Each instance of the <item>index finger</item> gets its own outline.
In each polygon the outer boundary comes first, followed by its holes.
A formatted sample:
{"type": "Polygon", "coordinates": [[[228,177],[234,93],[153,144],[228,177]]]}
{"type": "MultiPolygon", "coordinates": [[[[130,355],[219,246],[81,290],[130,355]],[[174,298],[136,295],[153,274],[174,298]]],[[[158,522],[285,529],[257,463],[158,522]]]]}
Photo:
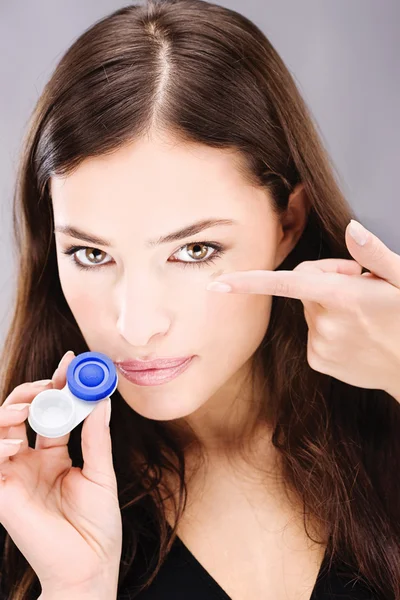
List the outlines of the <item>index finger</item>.
{"type": "Polygon", "coordinates": [[[303,271],[286,271],[250,270],[252,271],[237,272],[219,276],[216,281],[230,284],[232,293],[264,294],[316,302],[326,306],[335,304],[335,296],[345,283],[347,276],[342,274],[334,273],[303,271]]]}

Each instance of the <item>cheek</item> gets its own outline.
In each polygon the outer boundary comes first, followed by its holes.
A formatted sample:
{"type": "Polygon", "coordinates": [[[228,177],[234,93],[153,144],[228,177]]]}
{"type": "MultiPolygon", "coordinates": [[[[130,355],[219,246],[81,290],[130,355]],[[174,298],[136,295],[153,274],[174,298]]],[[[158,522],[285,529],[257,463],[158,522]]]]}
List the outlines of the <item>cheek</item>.
{"type": "Polygon", "coordinates": [[[94,281],[89,281],[84,286],[82,283],[82,275],[71,274],[67,269],[60,271],[60,282],[64,296],[75,319],[82,333],[89,330],[93,327],[99,328],[99,323],[103,322],[102,315],[108,312],[107,305],[107,298],[104,297],[104,293],[100,290],[94,281]]]}
{"type": "MultiPolygon", "coordinates": [[[[240,351],[239,346],[245,355],[257,349],[267,331],[271,312],[273,297],[269,295],[255,294],[232,294],[207,291],[206,312],[204,319],[211,336],[218,338],[225,344],[225,349],[228,353],[240,351]]],[[[273,262],[274,236],[256,236],[254,240],[248,239],[232,254],[232,258],[228,263],[223,265],[223,271],[269,270],[273,269],[273,262]]]]}
{"type": "Polygon", "coordinates": [[[242,356],[246,359],[255,351],[261,342],[267,330],[270,318],[273,296],[250,294],[226,294],[214,292],[209,292],[219,298],[208,302],[207,315],[205,320],[206,328],[210,337],[210,345],[224,352],[227,356],[238,355],[242,356]]]}

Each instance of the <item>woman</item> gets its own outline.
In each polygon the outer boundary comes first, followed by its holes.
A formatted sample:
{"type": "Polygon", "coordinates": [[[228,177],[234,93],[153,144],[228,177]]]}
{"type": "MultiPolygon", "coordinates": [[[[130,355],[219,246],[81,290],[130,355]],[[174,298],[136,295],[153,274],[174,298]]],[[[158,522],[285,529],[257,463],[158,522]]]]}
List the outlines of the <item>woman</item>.
{"type": "Polygon", "coordinates": [[[2,356],[2,438],[23,440],[7,450],[2,445],[0,515],[4,537],[2,588],[5,598],[46,598],[235,599],[400,598],[400,493],[393,473],[400,464],[400,405],[384,390],[362,389],[312,369],[307,361],[307,326],[302,305],[294,299],[255,294],[216,294],[206,285],[226,270],[291,270],[303,262],[333,257],[350,259],[342,234],[353,214],[340,191],[304,103],[286,67],[262,32],[246,18],[231,10],[197,0],[182,0],[124,7],[95,24],[76,40],[58,65],[37,104],[25,142],[15,198],[15,226],[20,255],[16,308],[2,356]],[[10,411],[5,406],[30,403],[40,389],[64,387],[66,368],[75,355],[90,350],[106,353],[118,365],[119,385],[112,398],[110,431],[104,402],[71,434],[52,441],[25,430],[28,410],[10,411]],[[64,356],[51,381],[35,382],[49,375],[64,356]]]}

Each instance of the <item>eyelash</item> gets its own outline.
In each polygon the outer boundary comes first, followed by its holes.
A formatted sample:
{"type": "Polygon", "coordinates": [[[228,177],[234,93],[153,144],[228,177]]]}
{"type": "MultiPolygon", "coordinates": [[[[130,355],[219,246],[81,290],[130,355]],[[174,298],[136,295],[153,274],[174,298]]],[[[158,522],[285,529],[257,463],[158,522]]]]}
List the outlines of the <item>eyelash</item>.
{"type": "MultiPolygon", "coordinates": [[[[186,244],[177,250],[174,254],[178,253],[187,246],[192,245],[203,245],[214,249],[215,251],[211,256],[205,259],[198,261],[195,260],[186,262],[177,260],[171,262],[175,262],[183,268],[185,268],[190,265],[202,266],[214,263],[215,260],[223,255],[225,249],[221,244],[214,242],[191,242],[186,244]]],[[[98,265],[88,266],[80,264],[77,260],[75,255],[80,250],[84,250],[88,249],[95,250],[99,249],[86,246],[71,246],[61,252],[71,257],[71,259],[78,269],[85,270],[85,271],[97,269],[105,267],[112,262],[110,261],[102,265],[98,265]]]]}

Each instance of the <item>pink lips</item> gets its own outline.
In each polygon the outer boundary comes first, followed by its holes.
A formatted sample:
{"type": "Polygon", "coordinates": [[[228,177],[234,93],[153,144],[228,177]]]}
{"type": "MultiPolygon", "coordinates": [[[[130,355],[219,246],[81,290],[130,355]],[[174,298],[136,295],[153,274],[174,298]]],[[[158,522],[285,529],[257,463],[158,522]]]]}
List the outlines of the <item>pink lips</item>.
{"type": "MultiPolygon", "coordinates": [[[[175,365],[168,368],[151,368],[143,369],[143,365],[140,369],[136,368],[138,363],[142,365],[144,361],[137,361],[126,363],[116,363],[116,366],[124,376],[127,379],[133,383],[143,386],[150,386],[163,384],[175,378],[188,368],[194,357],[192,356],[185,359],[177,364],[175,359],[175,365]],[[129,369],[124,368],[127,363],[130,367],[129,369]],[[134,365],[134,369],[131,368],[132,363],[134,365]]],[[[145,365],[159,363],[166,364],[168,361],[170,365],[172,361],[160,360],[153,361],[145,361],[145,365]]]]}
{"type": "Polygon", "coordinates": [[[162,359],[146,360],[148,361],[136,360],[129,361],[115,362],[116,366],[126,371],[140,371],[152,369],[163,369],[170,368],[178,366],[192,357],[187,356],[185,357],[179,357],[162,359]]]}

